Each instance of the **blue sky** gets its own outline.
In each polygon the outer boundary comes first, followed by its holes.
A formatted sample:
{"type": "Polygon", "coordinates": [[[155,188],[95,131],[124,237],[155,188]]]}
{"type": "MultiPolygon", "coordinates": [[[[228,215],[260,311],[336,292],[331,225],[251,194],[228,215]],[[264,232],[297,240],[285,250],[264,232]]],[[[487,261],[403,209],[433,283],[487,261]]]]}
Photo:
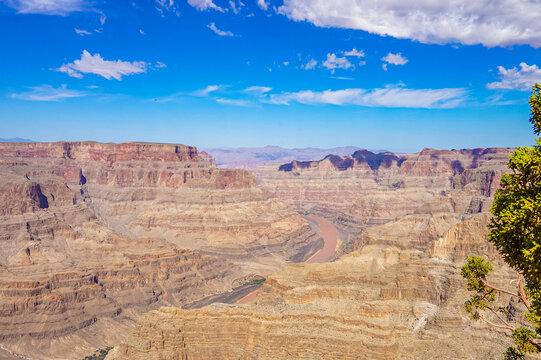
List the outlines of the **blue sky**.
{"type": "Polygon", "coordinates": [[[402,152],[418,151],[423,148],[461,148],[528,145],[533,142],[527,102],[532,83],[541,82],[541,4],[534,0],[469,1],[455,0],[440,3],[429,0],[396,1],[344,0],[149,0],[143,1],[59,0],[0,0],[0,138],[22,137],[40,141],[76,140],[173,142],[201,146],[241,146],[328,147],[349,145],[402,152]]]}

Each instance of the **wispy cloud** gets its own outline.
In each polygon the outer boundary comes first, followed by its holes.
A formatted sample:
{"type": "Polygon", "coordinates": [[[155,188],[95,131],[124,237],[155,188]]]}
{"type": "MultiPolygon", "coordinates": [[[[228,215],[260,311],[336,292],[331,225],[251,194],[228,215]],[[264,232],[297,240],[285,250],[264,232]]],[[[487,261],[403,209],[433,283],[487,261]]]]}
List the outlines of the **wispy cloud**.
{"type": "Polygon", "coordinates": [[[217,28],[214,22],[211,23],[206,26],[215,33],[220,36],[234,36],[234,35],[231,31],[227,31],[221,30],[217,28]]]}
{"type": "Polygon", "coordinates": [[[335,90],[326,90],[322,91],[306,90],[294,92],[273,92],[273,88],[265,86],[253,86],[240,90],[229,89],[225,92],[226,85],[210,85],[203,89],[187,93],[178,93],[155,101],[162,103],[176,101],[186,97],[202,97],[213,100],[221,104],[237,106],[253,106],[258,103],[287,106],[296,104],[313,105],[324,105],[393,108],[411,108],[438,109],[453,108],[459,106],[468,99],[468,91],[462,88],[424,89],[411,89],[401,84],[372,89],[350,88],[335,90]]]}
{"type": "Polygon", "coordinates": [[[305,70],[311,70],[315,69],[318,63],[319,62],[314,59],[312,59],[307,63],[301,66],[301,68],[305,70]]]}
{"type": "Polygon", "coordinates": [[[58,70],[58,71],[67,73],[69,76],[77,78],[82,78],[84,74],[94,74],[99,75],[109,80],[112,79],[121,80],[123,76],[144,73],[149,65],[145,62],[141,61],[128,62],[119,60],[113,61],[104,60],[100,54],[91,55],[87,50],[84,50],[79,60],[75,60],[74,62],[62,65],[58,70]]]}
{"type": "Polygon", "coordinates": [[[359,57],[364,57],[365,55],[364,51],[359,51],[355,48],[354,48],[350,51],[345,51],[343,52],[344,56],[351,57],[356,57],[361,58],[359,57]]]}
{"type": "Polygon", "coordinates": [[[214,3],[213,0],[188,0],[188,4],[200,10],[215,9],[213,10],[219,11],[223,13],[225,10],[214,3]]]}
{"type": "Polygon", "coordinates": [[[269,10],[268,9],[268,7],[269,3],[265,0],[257,0],[257,3],[260,8],[265,11],[269,10]]]}
{"type": "Polygon", "coordinates": [[[165,68],[168,66],[164,63],[159,61],[153,66],[156,69],[160,69],[165,68]]]}
{"type": "Polygon", "coordinates": [[[245,89],[244,88],[244,92],[248,93],[257,94],[262,94],[270,92],[272,89],[271,87],[259,86],[252,86],[245,89]]]}
{"type": "Polygon", "coordinates": [[[165,13],[167,12],[172,13],[177,16],[180,16],[180,12],[178,9],[174,0],[155,0],[155,6],[156,10],[162,14],[162,17],[165,17],[165,13]]]}
{"type": "Polygon", "coordinates": [[[55,101],[55,102],[71,98],[81,97],[86,95],[85,93],[75,90],[69,90],[66,85],[62,85],[58,88],[55,88],[50,85],[45,84],[40,86],[34,87],[29,87],[30,91],[19,93],[15,93],[10,95],[11,99],[12,98],[23,100],[34,101],[55,101]]]}
{"type": "Polygon", "coordinates": [[[92,33],[86,30],[82,30],[80,29],[74,28],[75,32],[79,35],[83,36],[87,35],[91,35],[92,33]]]}
{"type": "Polygon", "coordinates": [[[238,14],[245,5],[242,1],[238,0],[230,0],[229,3],[230,7],[234,14],[238,14]]]}
{"type": "Polygon", "coordinates": [[[331,76],[332,79],[343,80],[354,80],[356,79],[351,77],[335,76],[331,76]]]}
{"type": "Polygon", "coordinates": [[[65,16],[71,13],[92,10],[88,2],[89,1],[81,0],[0,0],[6,5],[18,11],[18,13],[25,14],[33,14],[56,15],[65,16]]]}
{"type": "Polygon", "coordinates": [[[192,96],[202,96],[200,97],[208,96],[208,95],[221,89],[225,86],[222,85],[210,85],[205,88],[200,90],[197,90],[191,93],[192,96]]]}
{"type": "Polygon", "coordinates": [[[253,105],[249,100],[238,99],[222,98],[217,98],[216,101],[217,102],[221,104],[223,104],[235,106],[245,107],[253,105]]]}
{"type": "Polygon", "coordinates": [[[219,92],[228,86],[225,85],[209,85],[202,89],[197,90],[189,92],[190,91],[183,91],[175,93],[171,95],[154,99],[155,102],[162,103],[167,103],[176,102],[186,98],[201,97],[199,98],[213,97],[214,93],[219,92]]]}
{"type": "Polygon", "coordinates": [[[502,94],[495,94],[493,95],[488,97],[484,102],[480,103],[481,105],[490,106],[502,106],[519,104],[520,102],[516,100],[506,100],[502,94]]]}
{"type": "Polygon", "coordinates": [[[515,44],[527,44],[537,47],[541,47],[541,22],[538,17],[541,12],[541,3],[537,0],[478,0],[474,1],[468,0],[429,1],[414,0],[407,2],[388,0],[334,0],[330,1],[298,0],[284,0],[283,5],[278,8],[278,12],[296,21],[307,21],[321,27],[336,27],[363,30],[371,33],[398,38],[415,40],[424,43],[460,43],[468,45],[481,44],[489,47],[498,46],[507,46],[515,44]]]}
{"type": "Polygon", "coordinates": [[[453,108],[458,106],[465,101],[467,94],[466,89],[456,88],[432,89],[409,89],[403,86],[390,85],[383,88],[369,89],[351,88],[339,90],[331,90],[319,91],[305,90],[297,92],[288,92],[276,94],[270,94],[266,97],[261,99],[263,102],[280,105],[289,105],[296,103],[313,105],[322,104],[327,104],[345,106],[379,107],[386,108],[426,108],[430,109],[445,108],[453,108]]]}
{"type": "Polygon", "coordinates": [[[524,91],[529,91],[535,83],[541,83],[541,69],[536,65],[529,65],[524,62],[519,64],[520,68],[515,67],[507,69],[502,66],[498,66],[498,73],[500,80],[498,81],[487,84],[487,88],[492,89],[510,89],[524,91]]]}

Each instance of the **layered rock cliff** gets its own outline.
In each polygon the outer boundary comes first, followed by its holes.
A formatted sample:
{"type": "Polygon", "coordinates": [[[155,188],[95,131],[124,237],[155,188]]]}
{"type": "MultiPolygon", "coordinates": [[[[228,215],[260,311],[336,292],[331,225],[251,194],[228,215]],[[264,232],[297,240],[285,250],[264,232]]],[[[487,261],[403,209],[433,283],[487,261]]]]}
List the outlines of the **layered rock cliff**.
{"type": "MultiPolygon", "coordinates": [[[[485,241],[490,217],[488,211],[512,149],[484,149],[449,151],[425,149],[420,154],[398,155],[389,153],[377,154],[361,151],[347,157],[330,156],[319,162],[294,162],[280,166],[260,168],[255,172],[259,182],[271,192],[303,212],[325,216],[333,221],[340,230],[341,256],[332,263],[290,265],[268,278],[255,303],[246,305],[215,305],[191,311],[165,308],[143,315],[125,345],[115,349],[108,359],[160,359],[164,358],[195,359],[217,358],[228,359],[280,359],[289,357],[303,359],[496,359],[511,342],[504,334],[480,323],[473,323],[461,308],[468,295],[459,271],[466,258],[474,254],[494,261],[497,270],[490,280],[507,288],[516,275],[503,264],[496,250],[485,241]]],[[[503,296],[500,300],[502,306],[521,307],[503,296]]]]}
{"type": "Polygon", "coordinates": [[[179,145],[130,143],[123,144],[75,143],[0,143],[0,342],[4,350],[38,359],[67,359],[80,358],[98,348],[119,343],[133,326],[138,314],[164,306],[181,306],[213,294],[229,291],[254,275],[265,275],[281,267],[291,258],[304,258],[315,251],[311,245],[319,238],[302,217],[255,185],[255,178],[248,171],[216,170],[212,158],[192,147],[179,145]]]}
{"type": "MultiPolygon", "coordinates": [[[[501,148],[466,150],[442,150],[426,149],[416,154],[372,153],[361,149],[350,156],[327,156],[324,160],[313,162],[293,162],[279,166],[260,167],[254,171],[259,183],[277,197],[303,212],[318,214],[332,219],[342,233],[343,246],[342,253],[346,253],[361,245],[371,242],[369,233],[361,241],[356,237],[369,228],[400,220],[412,227],[421,226],[429,232],[422,235],[425,239],[411,239],[422,244],[438,238],[445,230],[469,214],[488,212],[495,190],[499,185],[500,177],[507,169],[508,155],[514,150],[501,148]],[[419,222],[429,222],[442,215],[447,224],[437,231],[432,231],[428,224],[420,226],[419,222]]],[[[396,239],[398,234],[391,234],[396,239]]]]}
{"type": "MultiPolygon", "coordinates": [[[[259,293],[257,303],[246,305],[230,305],[216,304],[196,310],[165,308],[142,315],[125,345],[117,348],[107,360],[132,359],[314,359],[496,359],[506,347],[505,337],[493,329],[471,321],[459,308],[467,297],[455,264],[446,260],[427,257],[421,252],[380,245],[369,245],[332,263],[291,265],[269,278],[259,293]]],[[[502,271],[495,281],[500,284],[507,283],[512,279],[512,272],[502,271]]]]}

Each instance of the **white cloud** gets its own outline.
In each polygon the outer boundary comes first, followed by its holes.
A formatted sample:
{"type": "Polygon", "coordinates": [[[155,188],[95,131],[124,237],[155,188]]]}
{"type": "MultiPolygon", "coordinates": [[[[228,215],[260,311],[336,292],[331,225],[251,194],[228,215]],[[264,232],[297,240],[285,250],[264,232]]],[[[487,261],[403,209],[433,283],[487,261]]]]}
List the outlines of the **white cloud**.
{"type": "Polygon", "coordinates": [[[244,92],[258,94],[262,94],[270,92],[272,89],[271,87],[259,86],[252,86],[245,89],[244,88],[244,92]]]}
{"type": "Polygon", "coordinates": [[[142,35],[143,35],[147,34],[141,29],[139,29],[139,33],[142,35]]]}
{"type": "Polygon", "coordinates": [[[79,35],[83,36],[87,35],[91,35],[92,33],[86,30],[82,30],[80,29],[74,28],[75,32],[79,35]]]}
{"type": "Polygon", "coordinates": [[[64,99],[80,97],[86,95],[79,91],[67,89],[66,85],[62,85],[58,88],[55,88],[49,85],[43,85],[35,87],[29,87],[30,91],[25,92],[16,94],[11,94],[10,98],[11,97],[17,99],[33,101],[60,101],[64,99]]]}
{"type": "Polygon", "coordinates": [[[238,14],[245,5],[242,1],[239,0],[237,5],[236,1],[230,0],[229,3],[230,7],[234,14],[238,14]]]}
{"type": "Polygon", "coordinates": [[[354,80],[356,79],[351,77],[335,76],[331,76],[332,79],[343,80],[354,80]]]}
{"type": "Polygon", "coordinates": [[[103,13],[100,17],[100,21],[101,25],[104,25],[106,21],[107,18],[103,13]]]}
{"type": "Polygon", "coordinates": [[[67,73],[70,76],[78,78],[82,78],[83,74],[87,74],[91,73],[99,75],[109,80],[113,78],[117,80],[121,80],[122,76],[142,73],[146,72],[148,64],[145,62],[140,61],[130,62],[118,60],[114,61],[109,61],[105,60],[98,54],[92,55],[84,49],[80,59],[76,60],[72,63],[65,64],[60,67],[58,71],[67,73]]]}
{"type": "Polygon", "coordinates": [[[267,11],[269,3],[264,0],[257,0],[257,3],[259,7],[263,10],[267,11]]]}
{"type": "Polygon", "coordinates": [[[464,89],[456,88],[432,89],[409,89],[402,86],[393,85],[369,90],[356,88],[352,88],[340,90],[333,90],[317,91],[307,90],[296,92],[274,94],[270,94],[261,100],[264,102],[281,105],[289,105],[293,103],[309,104],[312,105],[319,104],[348,105],[368,107],[409,108],[452,108],[461,104],[465,99],[467,94],[464,89]]]}
{"type": "Polygon", "coordinates": [[[188,0],[189,5],[195,7],[199,10],[206,10],[210,8],[221,12],[225,12],[224,9],[218,6],[211,0],[188,0]]]}
{"type": "Polygon", "coordinates": [[[327,54],[327,60],[322,63],[323,67],[324,67],[333,72],[337,69],[342,69],[346,70],[352,68],[354,68],[354,65],[345,57],[338,57],[334,54],[327,54]]]}
{"type": "Polygon", "coordinates": [[[396,65],[404,65],[409,61],[400,53],[394,54],[389,52],[386,56],[381,59],[383,61],[389,64],[396,65]]]}
{"type": "Polygon", "coordinates": [[[318,26],[357,29],[380,35],[416,40],[425,43],[461,43],[466,45],[481,44],[489,47],[498,46],[507,46],[515,44],[527,44],[537,47],[541,47],[541,2],[537,0],[450,0],[446,1],[424,0],[405,1],[393,0],[285,0],[277,11],[296,21],[308,21],[318,26]]]}
{"type": "Polygon", "coordinates": [[[208,96],[210,93],[215,92],[219,90],[224,87],[221,85],[209,85],[204,89],[198,90],[191,93],[191,95],[196,96],[208,96]]]}
{"type": "Polygon", "coordinates": [[[214,22],[213,22],[206,26],[210,29],[215,33],[220,36],[229,36],[231,37],[235,35],[230,31],[227,31],[221,30],[217,28],[214,22]]]}
{"type": "Polygon", "coordinates": [[[167,12],[171,12],[176,15],[178,16],[180,15],[180,11],[178,10],[174,0],[156,0],[156,4],[155,8],[162,14],[162,17],[164,17],[164,13],[167,12]]]}
{"type": "Polygon", "coordinates": [[[86,11],[91,10],[86,0],[0,0],[2,2],[8,6],[15,9],[20,13],[25,14],[34,14],[57,15],[65,16],[73,12],[86,11]]]}
{"type": "Polygon", "coordinates": [[[310,70],[315,69],[318,63],[319,62],[314,59],[311,59],[309,62],[303,65],[301,65],[301,68],[305,70],[310,70]]]}
{"type": "Polygon", "coordinates": [[[160,61],[159,61],[153,66],[158,69],[162,68],[166,68],[167,66],[166,64],[160,61]]]}
{"type": "Polygon", "coordinates": [[[389,70],[387,68],[388,63],[387,65],[387,63],[383,63],[382,65],[382,69],[385,71],[389,70]]]}
{"type": "Polygon", "coordinates": [[[358,51],[356,50],[358,49],[354,48],[350,51],[346,51],[342,54],[347,57],[356,57],[361,58],[359,57],[364,57],[365,55],[364,51],[358,51]]]}
{"type": "Polygon", "coordinates": [[[219,99],[216,99],[216,102],[223,104],[237,106],[242,106],[244,107],[249,106],[253,103],[249,102],[251,101],[239,99],[217,98],[219,99]]]}
{"type": "Polygon", "coordinates": [[[288,61],[284,61],[283,64],[285,66],[289,66],[290,64],[290,62],[288,61]]]}
{"type": "Polygon", "coordinates": [[[500,81],[487,84],[487,88],[492,89],[511,89],[525,91],[530,91],[535,83],[541,83],[541,69],[536,65],[529,65],[523,62],[519,64],[520,70],[515,67],[506,70],[503,66],[498,66],[498,73],[500,81]]]}

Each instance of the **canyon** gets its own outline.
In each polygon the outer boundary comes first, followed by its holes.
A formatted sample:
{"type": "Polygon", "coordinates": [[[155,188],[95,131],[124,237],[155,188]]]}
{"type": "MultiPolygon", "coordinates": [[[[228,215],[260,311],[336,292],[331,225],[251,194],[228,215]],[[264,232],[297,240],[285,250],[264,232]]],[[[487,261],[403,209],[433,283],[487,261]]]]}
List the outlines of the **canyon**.
{"type": "Polygon", "coordinates": [[[253,174],[242,170],[217,169],[213,158],[193,147],[181,145],[135,143],[107,144],[87,142],[62,142],[58,143],[0,143],[0,342],[3,350],[17,358],[46,359],[66,359],[81,358],[99,348],[120,343],[131,330],[139,314],[165,306],[182,306],[209,296],[226,292],[283,268],[289,262],[306,260],[322,246],[321,239],[301,215],[257,185],[253,174]]]}
{"type": "MultiPolygon", "coordinates": [[[[360,359],[492,359],[499,356],[509,342],[503,333],[470,320],[461,307],[468,296],[459,269],[469,255],[480,255],[494,262],[496,269],[491,281],[502,286],[513,281],[514,275],[486,240],[491,204],[512,149],[424,150],[416,154],[376,153],[359,149],[351,155],[329,155],[320,160],[267,163],[250,171],[218,168],[213,157],[190,146],[137,143],[112,144],[64,142],[58,143],[0,143],[0,280],[0,355],[37,359],[77,359],[107,346],[115,346],[106,359],[360,359]]],[[[519,309],[519,304],[501,303],[519,309]]]]}
{"type": "MultiPolygon", "coordinates": [[[[467,150],[440,150],[426,149],[417,154],[372,153],[361,149],[350,156],[328,156],[320,161],[295,161],[285,164],[270,164],[254,169],[258,183],[276,197],[286,202],[302,214],[324,217],[338,227],[339,249],[331,262],[319,264],[290,264],[268,277],[252,304],[215,304],[192,310],[164,307],[143,315],[125,343],[112,351],[107,359],[212,359],[280,359],[287,358],[310,359],[490,359],[497,358],[511,341],[501,332],[482,323],[472,322],[461,307],[468,296],[459,269],[469,255],[483,256],[497,264],[491,281],[503,286],[512,282],[516,274],[504,265],[496,250],[485,240],[490,217],[489,210],[512,149],[492,148],[467,150]]],[[[519,308],[518,304],[502,300],[504,305],[519,308]]],[[[517,317],[524,317],[519,309],[517,317]]]]}

